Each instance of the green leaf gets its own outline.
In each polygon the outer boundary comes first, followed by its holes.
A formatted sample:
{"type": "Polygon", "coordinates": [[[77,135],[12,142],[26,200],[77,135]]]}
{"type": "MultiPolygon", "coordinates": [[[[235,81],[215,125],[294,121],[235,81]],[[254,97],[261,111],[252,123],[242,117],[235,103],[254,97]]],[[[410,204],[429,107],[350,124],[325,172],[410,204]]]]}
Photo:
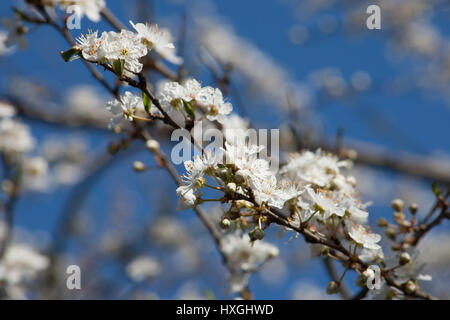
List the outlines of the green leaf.
{"type": "Polygon", "coordinates": [[[144,107],[146,112],[150,114],[150,109],[152,104],[151,100],[148,95],[144,92],[142,92],[142,95],[144,107]]]}
{"type": "Polygon", "coordinates": [[[79,49],[72,47],[72,48],[66,51],[62,51],[60,52],[61,56],[65,62],[69,62],[71,58],[75,55],[79,53],[79,49]]]}
{"type": "Polygon", "coordinates": [[[191,120],[195,120],[195,117],[194,106],[192,102],[189,102],[185,100],[183,100],[183,103],[184,109],[191,120]]]}
{"type": "Polygon", "coordinates": [[[121,59],[114,61],[113,65],[113,69],[117,76],[121,77],[123,75],[124,71],[124,65],[125,61],[121,59]]]}
{"type": "Polygon", "coordinates": [[[436,182],[433,182],[431,188],[432,186],[432,190],[436,197],[439,197],[441,193],[441,191],[442,190],[438,189],[436,182]]]}

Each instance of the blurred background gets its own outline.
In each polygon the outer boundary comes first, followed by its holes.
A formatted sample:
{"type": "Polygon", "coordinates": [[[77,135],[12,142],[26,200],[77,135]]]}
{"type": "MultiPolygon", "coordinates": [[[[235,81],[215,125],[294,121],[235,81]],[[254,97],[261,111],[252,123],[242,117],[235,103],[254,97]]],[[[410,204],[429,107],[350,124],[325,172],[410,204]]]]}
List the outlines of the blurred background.
{"type": "MultiPolygon", "coordinates": [[[[156,23],[171,30],[179,55],[184,57],[186,74],[199,80],[205,85],[218,86],[225,81],[228,86],[227,96],[237,114],[250,120],[255,128],[281,128],[282,160],[291,151],[319,147],[357,157],[349,173],[356,177],[363,202],[373,201],[369,209],[373,230],[382,233],[374,222],[381,217],[392,218],[391,199],[402,198],[406,204],[414,202],[419,205],[419,215],[426,215],[435,202],[430,183],[435,181],[444,186],[450,183],[450,2],[435,0],[319,0],[216,1],[154,0],[107,1],[107,6],[128,29],[128,21],[156,23]],[[381,6],[381,30],[367,30],[366,9],[371,3],[381,6]]],[[[161,298],[165,299],[230,298],[227,272],[207,232],[193,213],[176,211],[176,184],[157,165],[142,143],[136,142],[111,158],[107,148],[120,137],[107,129],[109,115],[104,106],[111,97],[80,62],[65,63],[58,52],[70,48],[62,37],[48,26],[40,26],[27,33],[28,50],[0,48],[0,99],[12,102],[18,109],[18,116],[28,125],[35,140],[34,155],[46,157],[50,164],[47,181],[33,181],[16,202],[13,238],[51,254],[55,262],[53,274],[34,290],[22,289],[17,295],[46,298],[48,283],[59,287],[57,298],[161,298]],[[82,272],[82,291],[65,290],[65,267],[71,264],[80,265],[82,272]],[[147,274],[140,278],[130,271],[130,263],[141,257],[146,257],[147,274]],[[141,174],[132,171],[136,159],[153,168],[141,174]]],[[[250,278],[249,288],[256,299],[330,299],[325,290],[330,278],[323,260],[311,258],[310,250],[301,238],[294,239],[280,228],[273,228],[266,240],[278,246],[281,253],[250,278]]],[[[427,236],[419,248],[426,272],[434,278],[424,287],[439,298],[450,298],[450,235],[448,225],[443,224],[427,236]]],[[[97,24],[83,18],[80,30],[69,31],[73,37],[91,30],[107,31],[113,28],[103,19],[97,24]]],[[[13,17],[12,6],[25,7],[21,1],[5,0],[0,8],[0,18],[13,17]]],[[[205,206],[207,213],[219,221],[221,208],[205,206]]],[[[155,136],[168,140],[165,128],[155,128],[155,136]]],[[[147,76],[154,85],[162,76],[150,71],[147,76]]],[[[348,275],[349,289],[355,292],[354,276],[348,275]]],[[[173,144],[165,143],[161,147],[169,154],[173,144]]],[[[169,69],[178,73],[178,67],[167,63],[169,69]]],[[[0,37],[4,37],[5,27],[0,26],[0,37]]],[[[105,73],[110,83],[115,80],[105,73]]]]}

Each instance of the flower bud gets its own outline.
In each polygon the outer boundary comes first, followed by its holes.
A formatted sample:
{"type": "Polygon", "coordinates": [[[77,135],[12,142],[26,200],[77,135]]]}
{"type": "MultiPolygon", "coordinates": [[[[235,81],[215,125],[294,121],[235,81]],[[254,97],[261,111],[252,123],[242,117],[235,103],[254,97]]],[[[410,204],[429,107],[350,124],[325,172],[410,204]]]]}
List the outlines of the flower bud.
{"type": "Polygon", "coordinates": [[[334,281],[330,281],[328,285],[326,290],[327,294],[331,295],[334,294],[338,293],[340,291],[340,287],[339,283],[338,283],[334,281]]]}
{"type": "Polygon", "coordinates": [[[232,192],[236,192],[237,188],[236,184],[234,183],[228,183],[227,185],[227,189],[232,192]]]}
{"type": "Polygon", "coordinates": [[[389,225],[388,221],[384,218],[380,218],[377,222],[377,225],[380,227],[387,227],[389,225]]]}
{"type": "Polygon", "coordinates": [[[231,225],[231,221],[229,219],[225,218],[223,220],[222,218],[220,225],[222,229],[228,229],[231,225]]]}
{"type": "Polygon", "coordinates": [[[414,203],[412,203],[411,205],[410,203],[409,209],[412,215],[413,214],[414,216],[414,213],[415,215],[418,209],[418,204],[414,203]]]}
{"type": "Polygon", "coordinates": [[[256,228],[249,232],[249,236],[251,240],[251,241],[260,240],[264,238],[265,234],[265,233],[262,229],[258,228],[256,228]]]}
{"type": "Polygon", "coordinates": [[[405,285],[405,292],[408,294],[412,294],[416,291],[417,287],[415,283],[413,281],[409,280],[405,285]]]}
{"type": "Polygon", "coordinates": [[[154,153],[154,152],[158,152],[160,148],[160,146],[159,142],[153,139],[151,139],[146,141],[146,148],[150,151],[154,153]]]}
{"type": "Polygon", "coordinates": [[[387,228],[385,232],[385,234],[388,238],[392,240],[395,239],[396,235],[396,233],[395,229],[391,228],[387,228]]]}
{"type": "Polygon", "coordinates": [[[403,200],[397,198],[397,199],[392,200],[391,205],[394,210],[398,212],[401,212],[403,209],[404,204],[403,200]]]}
{"type": "Polygon", "coordinates": [[[406,252],[405,252],[401,254],[399,260],[400,265],[404,265],[409,263],[410,261],[411,263],[411,258],[409,254],[406,252]]]}
{"type": "Polygon", "coordinates": [[[137,172],[141,172],[146,170],[146,166],[140,161],[135,161],[133,164],[133,169],[137,172]]]}

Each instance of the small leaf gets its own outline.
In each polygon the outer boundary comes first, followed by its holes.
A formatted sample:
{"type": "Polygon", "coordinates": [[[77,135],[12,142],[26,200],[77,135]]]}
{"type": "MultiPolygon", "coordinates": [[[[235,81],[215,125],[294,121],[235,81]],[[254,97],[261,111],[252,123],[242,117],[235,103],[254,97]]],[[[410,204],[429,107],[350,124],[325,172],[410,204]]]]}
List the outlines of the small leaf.
{"type": "Polygon", "coordinates": [[[436,182],[433,182],[431,188],[432,186],[432,190],[436,197],[439,197],[441,193],[441,191],[442,190],[438,189],[436,182]]]}
{"type": "Polygon", "coordinates": [[[183,103],[184,109],[191,120],[195,120],[195,117],[194,106],[192,102],[189,102],[185,100],[183,100],[183,103]]]}
{"type": "Polygon", "coordinates": [[[142,92],[142,95],[144,107],[146,112],[150,114],[150,109],[152,104],[151,100],[148,95],[144,92],[142,92]]]}
{"type": "Polygon", "coordinates": [[[79,53],[79,49],[72,47],[72,48],[66,51],[61,51],[60,53],[62,57],[65,62],[69,62],[71,58],[75,55],[79,53]]]}
{"type": "Polygon", "coordinates": [[[123,75],[124,71],[124,60],[120,59],[115,61],[114,61],[113,65],[113,69],[117,76],[121,77],[123,75]]]}

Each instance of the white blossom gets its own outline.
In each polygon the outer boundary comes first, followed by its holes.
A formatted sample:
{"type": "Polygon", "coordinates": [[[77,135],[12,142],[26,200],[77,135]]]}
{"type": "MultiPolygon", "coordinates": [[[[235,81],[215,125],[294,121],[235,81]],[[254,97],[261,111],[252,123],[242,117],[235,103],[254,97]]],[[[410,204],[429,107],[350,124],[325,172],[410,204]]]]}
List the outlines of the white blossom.
{"type": "Polygon", "coordinates": [[[181,64],[184,60],[180,57],[176,56],[175,47],[173,43],[173,38],[169,31],[165,29],[159,28],[158,25],[152,25],[140,23],[135,24],[131,21],[129,21],[138,34],[143,43],[146,45],[149,50],[154,50],[161,56],[165,59],[175,64],[181,64]]]}
{"type": "Polygon", "coordinates": [[[147,279],[153,278],[159,274],[161,267],[159,262],[153,258],[144,256],[139,256],[133,260],[127,265],[126,269],[127,273],[133,280],[137,281],[141,281],[147,279]]]}
{"type": "Polygon", "coordinates": [[[137,96],[130,92],[126,91],[123,96],[120,97],[120,101],[116,99],[107,103],[107,110],[111,112],[113,115],[110,122],[109,127],[110,129],[114,127],[119,124],[122,119],[125,119],[129,121],[133,121],[133,117],[138,109],[143,109],[143,102],[141,97],[137,96]]]}
{"type": "Polygon", "coordinates": [[[377,243],[381,240],[381,235],[373,233],[369,231],[363,226],[357,223],[349,222],[348,225],[348,234],[351,238],[353,240],[358,244],[365,248],[370,249],[377,250],[381,248],[377,243]]]}

